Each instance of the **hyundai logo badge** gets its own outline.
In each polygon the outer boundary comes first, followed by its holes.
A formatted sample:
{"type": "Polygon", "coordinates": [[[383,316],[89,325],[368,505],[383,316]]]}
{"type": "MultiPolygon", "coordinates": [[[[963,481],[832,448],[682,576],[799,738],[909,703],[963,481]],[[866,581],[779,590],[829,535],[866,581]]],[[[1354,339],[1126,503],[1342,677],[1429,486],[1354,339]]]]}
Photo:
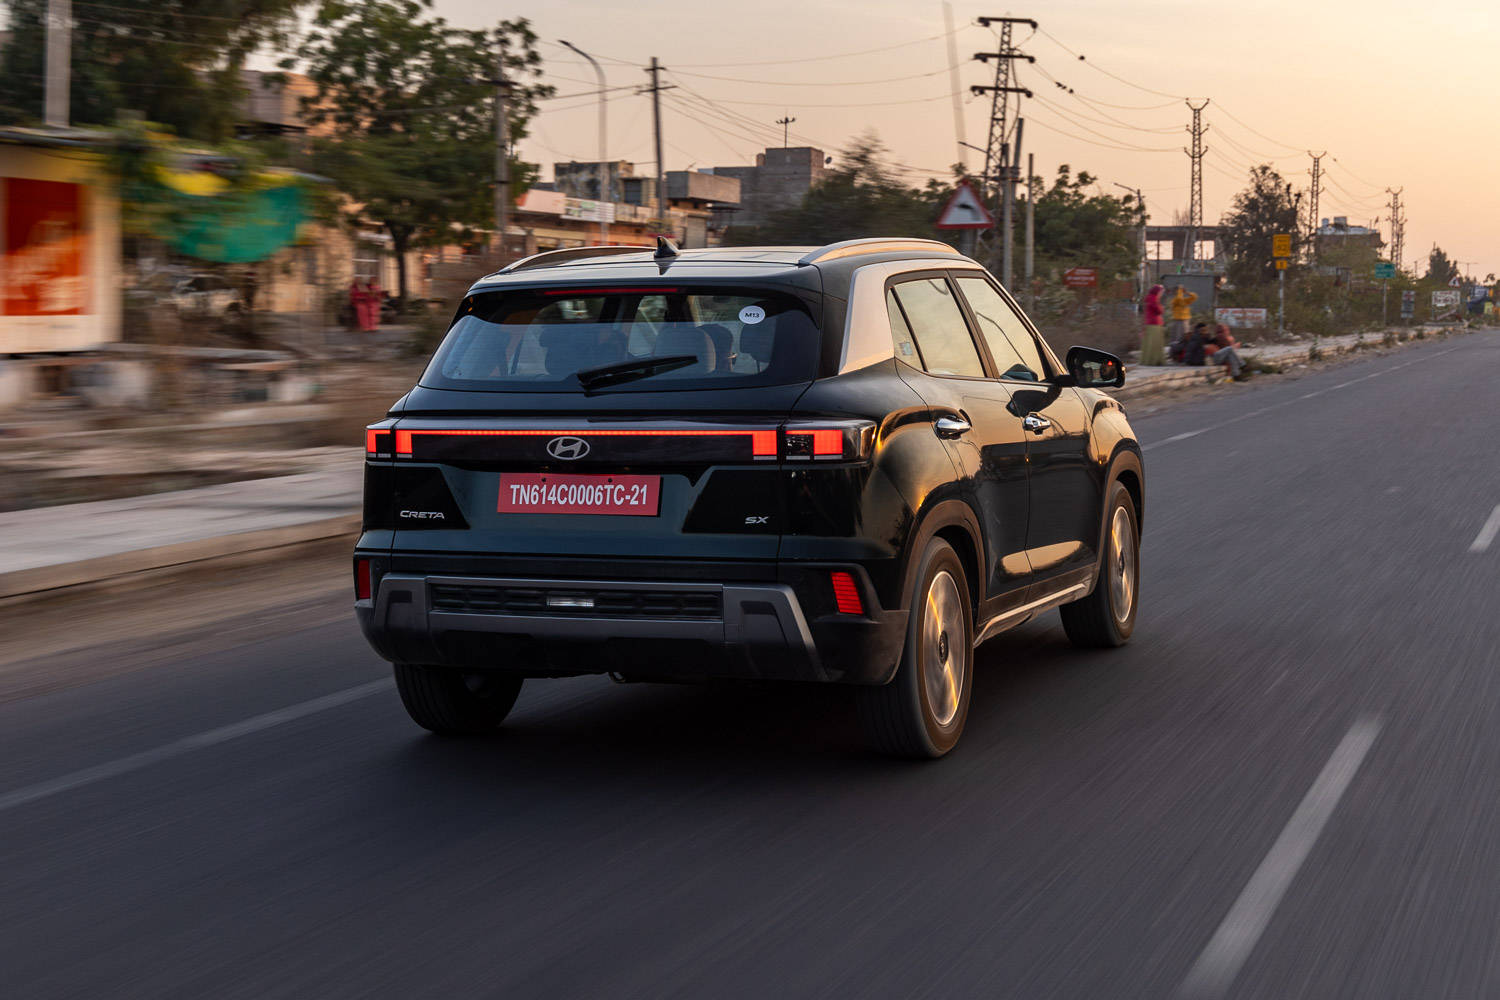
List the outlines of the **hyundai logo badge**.
{"type": "Polygon", "coordinates": [[[591,449],[588,442],[581,438],[574,436],[562,436],[551,439],[546,446],[546,450],[553,458],[570,461],[580,459],[587,455],[591,449]]]}

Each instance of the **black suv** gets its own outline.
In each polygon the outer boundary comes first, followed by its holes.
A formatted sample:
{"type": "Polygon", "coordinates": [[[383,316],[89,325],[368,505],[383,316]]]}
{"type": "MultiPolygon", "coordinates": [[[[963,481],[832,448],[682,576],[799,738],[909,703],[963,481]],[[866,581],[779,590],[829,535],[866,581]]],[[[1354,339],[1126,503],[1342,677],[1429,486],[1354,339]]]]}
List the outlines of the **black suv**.
{"type": "Polygon", "coordinates": [[[1136,615],[1144,481],[1140,450],[1121,406],[1098,388],[1123,384],[1118,358],[1076,346],[1061,365],[1003,288],[978,264],[937,241],[878,239],[807,248],[580,248],[533,255],[475,283],[419,383],[367,432],[364,525],[354,558],[357,619],[374,649],[393,664],[403,703],[417,724],[443,734],[479,733],[500,725],[526,678],[608,673],[620,680],[775,679],[856,684],[863,717],[877,746],[905,756],[941,756],[956,743],[967,718],[976,645],[1055,606],[1076,644],[1115,647],[1130,638],[1136,615]]]}

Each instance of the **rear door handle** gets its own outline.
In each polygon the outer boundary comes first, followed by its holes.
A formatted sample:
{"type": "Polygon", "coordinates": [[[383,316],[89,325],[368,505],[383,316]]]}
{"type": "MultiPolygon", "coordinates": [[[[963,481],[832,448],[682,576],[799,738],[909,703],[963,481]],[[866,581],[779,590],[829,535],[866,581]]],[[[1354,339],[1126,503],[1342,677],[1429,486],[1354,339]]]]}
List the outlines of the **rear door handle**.
{"type": "Polygon", "coordinates": [[[968,420],[953,416],[945,415],[937,418],[935,422],[935,428],[939,437],[949,439],[956,438],[967,433],[973,428],[968,420]]]}
{"type": "Polygon", "coordinates": [[[1024,429],[1031,432],[1039,434],[1052,427],[1050,420],[1035,413],[1029,413],[1023,419],[1022,424],[1024,429]]]}

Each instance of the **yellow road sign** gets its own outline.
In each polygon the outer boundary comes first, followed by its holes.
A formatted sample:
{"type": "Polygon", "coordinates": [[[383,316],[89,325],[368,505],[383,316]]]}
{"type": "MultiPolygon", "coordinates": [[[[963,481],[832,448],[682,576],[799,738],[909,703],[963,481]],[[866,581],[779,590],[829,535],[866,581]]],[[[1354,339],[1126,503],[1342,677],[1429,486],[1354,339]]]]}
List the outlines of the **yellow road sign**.
{"type": "Polygon", "coordinates": [[[1287,270],[1289,262],[1284,259],[1279,259],[1275,261],[1276,268],[1278,271],[1287,270]]]}
{"type": "Polygon", "coordinates": [[[1286,234],[1273,234],[1272,241],[1273,256],[1279,258],[1289,258],[1291,255],[1291,246],[1292,238],[1291,234],[1286,234]]]}

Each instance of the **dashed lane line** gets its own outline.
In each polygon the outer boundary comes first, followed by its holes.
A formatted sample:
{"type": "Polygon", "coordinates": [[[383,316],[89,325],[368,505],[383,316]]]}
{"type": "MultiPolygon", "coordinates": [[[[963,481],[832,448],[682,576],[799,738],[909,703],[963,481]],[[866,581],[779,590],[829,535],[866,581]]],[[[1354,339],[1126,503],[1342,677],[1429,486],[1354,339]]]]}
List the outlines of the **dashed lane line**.
{"type": "Polygon", "coordinates": [[[1500,532],[1500,505],[1497,505],[1492,511],[1476,537],[1469,547],[1470,552],[1479,553],[1487,550],[1500,532]]]}
{"type": "Polygon", "coordinates": [[[1209,1000],[1223,996],[1229,989],[1359,769],[1383,725],[1378,716],[1360,719],[1344,736],[1281,833],[1240,894],[1186,978],[1179,994],[1186,1000],[1209,1000]]]}
{"type": "Polygon", "coordinates": [[[1294,399],[1256,409],[1227,420],[1188,432],[1184,432],[1161,440],[1147,443],[1142,446],[1142,451],[1148,451],[1152,449],[1184,440],[1246,420],[1250,418],[1365,381],[1386,375],[1402,369],[1459,350],[1459,345],[1332,386],[1303,394],[1294,399]]]}
{"type": "Polygon", "coordinates": [[[135,771],[201,749],[217,745],[351,703],[387,690],[393,685],[391,679],[387,678],[360,685],[176,740],[154,748],[18,789],[0,795],[0,812],[135,771]]]}

